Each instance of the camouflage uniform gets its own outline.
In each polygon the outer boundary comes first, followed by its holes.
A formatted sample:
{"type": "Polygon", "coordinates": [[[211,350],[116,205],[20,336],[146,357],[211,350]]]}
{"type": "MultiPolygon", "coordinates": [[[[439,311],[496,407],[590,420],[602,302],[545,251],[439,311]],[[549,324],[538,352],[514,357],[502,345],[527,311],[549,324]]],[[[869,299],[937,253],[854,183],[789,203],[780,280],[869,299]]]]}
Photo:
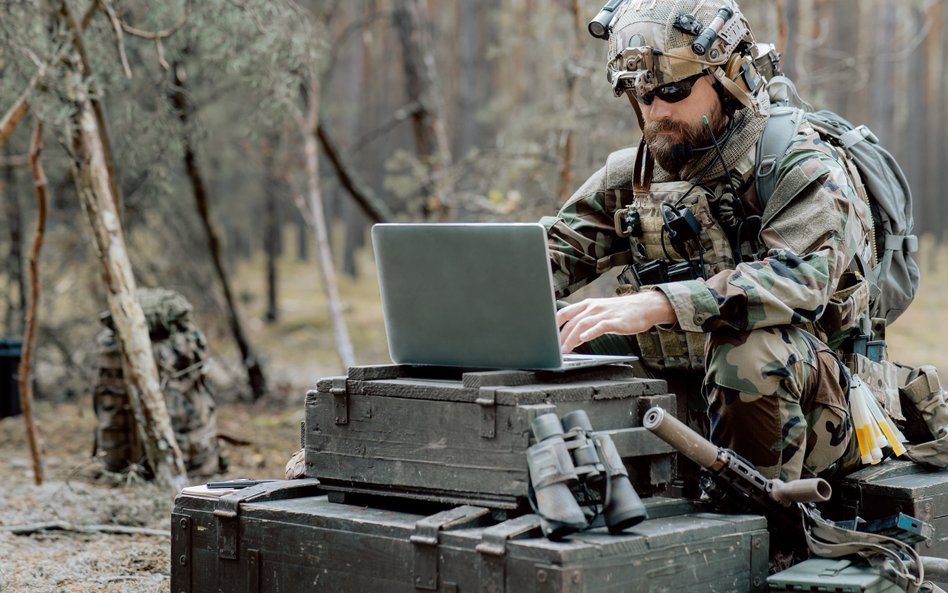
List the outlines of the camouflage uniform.
{"type": "MultiPolygon", "coordinates": [[[[660,377],[670,370],[704,370],[702,390],[710,416],[710,439],[718,445],[731,448],[755,464],[765,476],[787,480],[827,473],[853,466],[858,459],[849,412],[846,372],[828,343],[837,346],[842,333],[868,314],[868,289],[852,271],[855,258],[869,258],[869,209],[858,198],[835,151],[805,123],[779,166],[776,194],[783,192],[785,206],[777,212],[759,209],[752,183],[756,144],[766,119],[739,111],[735,117],[744,119],[728,145],[726,172],[708,161],[717,155],[707,155],[683,169],[678,179],[698,182],[712,195],[721,195],[729,174],[735,181],[747,214],[763,215],[758,261],[740,263],[702,279],[674,282],[646,288],[662,291],[671,302],[678,320],[674,328],[661,328],[631,341],[612,336],[591,345],[594,351],[622,349],[646,353],[645,360],[660,377]],[[668,364],[667,357],[654,356],[656,349],[674,350],[697,340],[704,343],[704,361],[668,364]]],[[[630,245],[614,229],[614,212],[631,201],[630,176],[615,182],[603,169],[592,176],[555,216],[542,219],[548,232],[556,294],[564,297],[594,279],[630,245]]],[[[655,180],[658,184],[676,180],[656,165],[655,180]]],[[[698,217],[704,231],[718,222],[698,217]]]]}

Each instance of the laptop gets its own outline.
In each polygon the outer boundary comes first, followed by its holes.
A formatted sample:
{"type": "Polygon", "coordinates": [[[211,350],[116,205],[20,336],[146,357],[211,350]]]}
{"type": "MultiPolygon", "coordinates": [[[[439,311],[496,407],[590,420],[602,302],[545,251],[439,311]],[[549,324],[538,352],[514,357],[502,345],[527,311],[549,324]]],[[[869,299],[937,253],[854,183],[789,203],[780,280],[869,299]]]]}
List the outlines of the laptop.
{"type": "Polygon", "coordinates": [[[440,223],[436,224],[377,224],[372,227],[372,239],[377,266],[385,326],[390,356],[395,363],[489,369],[563,370],[638,360],[635,356],[561,354],[545,228],[538,223],[440,223]]]}

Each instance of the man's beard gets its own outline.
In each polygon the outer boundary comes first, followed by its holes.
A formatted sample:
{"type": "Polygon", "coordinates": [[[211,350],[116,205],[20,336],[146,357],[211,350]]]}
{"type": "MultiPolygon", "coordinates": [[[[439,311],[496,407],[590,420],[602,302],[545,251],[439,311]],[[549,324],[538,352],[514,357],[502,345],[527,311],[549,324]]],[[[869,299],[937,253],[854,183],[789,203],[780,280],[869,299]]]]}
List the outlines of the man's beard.
{"type": "Polygon", "coordinates": [[[719,105],[708,115],[709,127],[700,120],[692,123],[667,120],[659,120],[647,122],[644,129],[645,140],[655,160],[665,171],[677,175],[689,163],[697,159],[702,153],[694,153],[695,149],[713,145],[712,129],[719,138],[725,127],[727,121],[719,105]],[[660,134],[660,132],[673,132],[670,134],[660,134]]]}

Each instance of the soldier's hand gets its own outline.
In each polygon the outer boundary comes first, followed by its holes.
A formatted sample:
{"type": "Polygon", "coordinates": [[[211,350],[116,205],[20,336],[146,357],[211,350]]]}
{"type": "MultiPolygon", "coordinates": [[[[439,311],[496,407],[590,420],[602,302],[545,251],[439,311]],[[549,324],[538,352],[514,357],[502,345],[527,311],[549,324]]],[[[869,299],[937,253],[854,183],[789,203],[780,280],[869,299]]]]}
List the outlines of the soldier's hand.
{"type": "Polygon", "coordinates": [[[560,328],[560,343],[562,352],[570,352],[580,345],[608,333],[624,335],[634,335],[648,330],[656,325],[676,322],[675,312],[664,293],[657,291],[648,291],[629,295],[607,298],[591,298],[565,307],[557,313],[557,321],[560,328]]]}

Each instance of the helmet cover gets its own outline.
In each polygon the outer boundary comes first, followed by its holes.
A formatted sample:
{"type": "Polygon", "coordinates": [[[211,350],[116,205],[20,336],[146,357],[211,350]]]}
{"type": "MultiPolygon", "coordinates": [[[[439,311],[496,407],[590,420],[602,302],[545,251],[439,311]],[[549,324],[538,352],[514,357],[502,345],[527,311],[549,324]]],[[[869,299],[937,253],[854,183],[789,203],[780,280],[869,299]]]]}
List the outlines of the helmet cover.
{"type": "Polygon", "coordinates": [[[641,96],[667,84],[680,81],[706,71],[714,75],[728,93],[744,107],[752,107],[759,112],[763,107],[758,96],[764,82],[757,73],[754,62],[756,47],[754,36],[738,5],[732,0],[626,0],[613,22],[608,51],[608,78],[617,97],[627,90],[641,96]],[[700,33],[728,11],[730,16],[717,22],[720,27],[712,42],[701,55],[693,48],[700,33]],[[730,60],[735,53],[747,56],[742,60],[730,60]],[[738,77],[743,79],[743,86],[733,82],[738,77]]]}

